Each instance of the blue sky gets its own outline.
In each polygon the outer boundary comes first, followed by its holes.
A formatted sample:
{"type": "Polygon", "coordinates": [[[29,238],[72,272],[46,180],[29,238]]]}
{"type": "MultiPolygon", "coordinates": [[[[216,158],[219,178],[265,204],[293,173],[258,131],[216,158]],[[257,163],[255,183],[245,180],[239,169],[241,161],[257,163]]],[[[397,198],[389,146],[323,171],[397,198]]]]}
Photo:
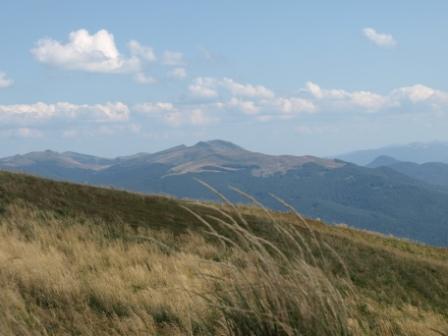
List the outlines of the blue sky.
{"type": "Polygon", "coordinates": [[[232,141],[250,149],[272,153],[329,155],[356,149],[417,141],[448,141],[448,84],[446,78],[448,47],[448,2],[444,1],[224,1],[75,1],[16,1],[0,4],[0,156],[49,148],[60,151],[71,150],[106,156],[124,155],[142,151],[151,152],[183,143],[192,144],[200,140],[219,138],[232,141]]]}

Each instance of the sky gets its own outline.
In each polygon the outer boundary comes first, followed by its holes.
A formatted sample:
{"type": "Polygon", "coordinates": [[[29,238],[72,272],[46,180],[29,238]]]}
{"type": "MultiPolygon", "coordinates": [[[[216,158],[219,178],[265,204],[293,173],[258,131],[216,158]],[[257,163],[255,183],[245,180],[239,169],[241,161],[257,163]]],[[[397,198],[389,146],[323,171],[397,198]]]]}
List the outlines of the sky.
{"type": "Polygon", "coordinates": [[[447,80],[448,38],[448,2],[444,0],[310,1],[147,1],[79,1],[16,0],[0,3],[0,157],[39,150],[73,151],[109,157],[162,150],[180,144],[190,145],[202,140],[221,139],[231,141],[249,149],[267,153],[328,156],[359,149],[413,142],[448,141],[448,84],[447,80]]]}

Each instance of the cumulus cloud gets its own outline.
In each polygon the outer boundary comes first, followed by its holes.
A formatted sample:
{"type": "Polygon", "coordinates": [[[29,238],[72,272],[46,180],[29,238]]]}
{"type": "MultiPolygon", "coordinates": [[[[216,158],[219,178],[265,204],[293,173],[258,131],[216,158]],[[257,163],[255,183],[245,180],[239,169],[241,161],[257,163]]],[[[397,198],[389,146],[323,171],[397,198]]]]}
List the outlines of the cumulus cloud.
{"type": "MultiPolygon", "coordinates": [[[[31,51],[36,60],[42,63],[63,69],[83,71],[95,73],[124,74],[124,73],[132,75],[136,82],[140,84],[154,84],[158,80],[148,73],[148,67],[155,67],[165,65],[176,67],[170,71],[170,78],[182,79],[186,77],[185,63],[183,54],[179,52],[169,51],[165,51],[159,60],[153,48],[142,44],[138,41],[132,40],[127,43],[128,50],[127,54],[121,53],[116,44],[113,34],[104,29],[92,34],[84,28],[70,33],[66,42],[62,42],[51,38],[45,38],[38,40],[35,46],[31,51]]],[[[0,76],[0,88],[2,82],[0,76]]]]}
{"type": "Polygon", "coordinates": [[[233,98],[229,101],[228,106],[236,108],[240,110],[244,113],[249,115],[253,115],[257,114],[261,110],[260,109],[256,104],[255,102],[246,100],[242,100],[237,98],[233,98]]]}
{"type": "Polygon", "coordinates": [[[217,96],[219,90],[224,91],[223,93],[231,96],[271,99],[275,96],[273,92],[264,86],[240,83],[232,79],[228,78],[219,79],[207,77],[199,77],[194,80],[192,85],[189,86],[191,94],[201,97],[213,97],[217,96]]]}
{"type": "Polygon", "coordinates": [[[394,91],[395,96],[398,96],[398,98],[405,98],[409,99],[412,103],[416,103],[420,102],[427,101],[436,96],[443,96],[444,94],[440,91],[435,90],[429,87],[419,84],[411,86],[400,88],[394,91]]]}
{"type": "Polygon", "coordinates": [[[177,109],[164,114],[162,117],[164,122],[169,125],[176,127],[185,125],[200,126],[205,126],[216,122],[219,120],[215,117],[210,116],[211,111],[207,111],[198,107],[193,109],[177,109]]]}
{"type": "Polygon", "coordinates": [[[86,29],[80,29],[69,34],[69,41],[65,44],[50,38],[45,38],[38,41],[36,47],[31,50],[35,58],[40,62],[59,67],[74,70],[81,70],[91,72],[110,73],[131,72],[140,68],[140,61],[137,57],[126,58],[121,55],[116,46],[114,36],[106,30],[101,30],[91,35],[86,29]]]}
{"type": "Polygon", "coordinates": [[[222,108],[222,104],[204,104],[191,106],[187,105],[178,105],[168,102],[147,102],[145,103],[134,105],[134,111],[138,112],[147,116],[155,118],[170,126],[176,127],[185,125],[200,126],[205,126],[217,122],[218,118],[213,115],[217,110],[222,108]]]}
{"type": "Polygon", "coordinates": [[[56,106],[60,103],[56,104],[48,104],[40,102],[32,104],[26,104],[4,105],[0,105],[0,118],[22,117],[32,119],[48,119],[54,117],[56,114],[56,106]]]}
{"type": "Polygon", "coordinates": [[[382,95],[367,91],[356,91],[351,93],[351,103],[355,106],[363,108],[370,111],[380,109],[386,106],[389,102],[388,98],[382,96],[382,95]]]}
{"type": "Polygon", "coordinates": [[[227,106],[237,110],[248,116],[254,116],[256,120],[266,122],[275,119],[290,119],[304,113],[313,113],[317,111],[316,107],[313,102],[307,99],[298,97],[278,97],[270,99],[263,99],[255,101],[233,97],[227,104],[227,106]]]}
{"type": "Polygon", "coordinates": [[[135,81],[140,84],[152,84],[157,83],[157,80],[153,77],[142,72],[138,72],[140,73],[136,73],[134,77],[135,81]]]}
{"type": "Polygon", "coordinates": [[[129,119],[130,110],[126,104],[119,102],[115,103],[111,103],[101,104],[91,105],[93,106],[87,105],[81,106],[81,112],[84,108],[88,112],[90,112],[97,115],[100,119],[108,121],[125,121],[129,119]]]}
{"type": "Polygon", "coordinates": [[[193,83],[189,86],[189,90],[191,94],[198,97],[209,98],[218,96],[217,87],[217,80],[212,78],[206,77],[199,77],[195,79],[194,79],[193,83]]]}
{"type": "Polygon", "coordinates": [[[269,99],[274,97],[274,93],[270,90],[263,86],[259,85],[244,84],[240,83],[228,78],[225,78],[219,83],[223,86],[229,90],[233,95],[240,96],[249,97],[264,98],[269,99]]]}
{"type": "Polygon", "coordinates": [[[307,82],[306,85],[306,91],[307,91],[313,96],[318,99],[326,98],[339,99],[347,98],[350,95],[348,91],[337,89],[323,90],[318,84],[311,82],[307,82]]]}
{"type": "Polygon", "coordinates": [[[10,86],[14,83],[13,82],[12,80],[8,78],[6,74],[2,72],[0,72],[0,89],[9,87],[10,86]]]}
{"type": "Polygon", "coordinates": [[[353,110],[371,112],[392,110],[397,111],[403,111],[405,106],[407,111],[411,111],[411,106],[419,104],[421,108],[425,107],[420,105],[425,104],[427,110],[440,109],[448,107],[448,92],[437,90],[421,84],[397,88],[386,94],[381,94],[369,91],[348,91],[340,89],[323,89],[318,85],[309,81],[306,85],[305,91],[314,99],[314,104],[321,110],[353,110]]]}
{"type": "Polygon", "coordinates": [[[287,114],[297,114],[302,112],[306,112],[311,113],[316,111],[315,104],[310,101],[306,99],[294,97],[288,98],[279,98],[276,102],[276,104],[282,113],[287,114]]]}
{"type": "Polygon", "coordinates": [[[273,91],[264,86],[245,83],[241,83],[229,78],[223,78],[199,77],[194,79],[192,83],[189,87],[190,92],[193,96],[205,98],[222,104],[223,107],[230,112],[240,112],[245,115],[250,116],[256,116],[256,119],[265,121],[277,118],[292,118],[298,114],[316,112],[316,107],[313,102],[306,98],[297,96],[284,97],[276,96],[273,91]]]}
{"type": "Polygon", "coordinates": [[[391,34],[380,33],[375,30],[375,29],[368,27],[363,29],[363,33],[365,37],[375,44],[380,47],[392,47],[396,45],[397,44],[395,39],[394,38],[391,34]]]}
{"type": "Polygon", "coordinates": [[[128,43],[128,46],[133,56],[141,58],[149,62],[155,62],[157,59],[154,50],[150,47],[145,46],[141,45],[138,41],[132,40],[128,43]]]}
{"type": "Polygon", "coordinates": [[[130,112],[128,106],[120,102],[90,105],[87,104],[79,105],[66,102],[58,102],[53,104],[49,104],[41,102],[36,102],[38,103],[30,104],[0,105],[0,119],[9,120],[25,120],[29,121],[38,120],[47,120],[57,118],[78,118],[82,117],[94,121],[125,121],[129,119],[130,112]]]}
{"type": "Polygon", "coordinates": [[[340,89],[323,89],[318,85],[312,82],[307,82],[305,91],[307,91],[319,102],[318,105],[333,109],[339,109],[360,108],[369,111],[377,110],[387,106],[391,102],[385,97],[376,93],[368,91],[352,91],[352,92],[340,89]]]}
{"type": "Polygon", "coordinates": [[[138,112],[148,114],[153,114],[162,113],[168,111],[172,111],[176,110],[174,104],[167,102],[148,102],[146,103],[139,104],[134,107],[134,109],[138,112]]]}

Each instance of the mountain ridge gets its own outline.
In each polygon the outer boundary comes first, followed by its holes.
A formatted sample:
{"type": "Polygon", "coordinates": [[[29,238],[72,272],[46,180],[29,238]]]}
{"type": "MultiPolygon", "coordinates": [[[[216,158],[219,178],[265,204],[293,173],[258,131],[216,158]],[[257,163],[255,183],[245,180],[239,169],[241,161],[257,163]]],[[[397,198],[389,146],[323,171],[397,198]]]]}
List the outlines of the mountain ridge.
{"type": "Polygon", "coordinates": [[[254,174],[265,176],[277,173],[284,173],[289,170],[311,162],[331,168],[342,166],[342,162],[329,159],[323,159],[308,155],[303,156],[283,155],[269,155],[247,150],[230,142],[222,140],[211,140],[209,141],[201,141],[191,146],[180,145],[153,153],[141,153],[109,159],[70,151],[60,153],[48,150],[7,157],[0,159],[0,167],[7,168],[22,168],[45,161],[51,161],[66,168],[76,168],[100,171],[115,165],[127,166],[144,162],[151,164],[167,164],[173,166],[171,174],[182,174],[194,172],[209,171],[203,167],[214,167],[221,169],[235,169],[239,166],[259,166],[254,170],[254,174]]]}
{"type": "Polygon", "coordinates": [[[441,162],[426,162],[421,164],[413,162],[400,161],[390,157],[381,156],[376,159],[367,165],[367,167],[372,168],[386,167],[394,170],[395,171],[410,177],[435,186],[440,186],[448,189],[448,164],[441,162]]]}
{"type": "MultiPolygon", "coordinates": [[[[86,169],[78,164],[68,166],[67,156],[62,156],[63,160],[54,160],[55,152],[46,152],[51,161],[40,160],[28,165],[15,167],[1,165],[5,161],[0,159],[0,169],[29,173],[53,179],[116,188],[148,194],[164,194],[185,198],[205,200],[216,200],[215,196],[195,181],[203,180],[219,190],[233,202],[245,203],[245,199],[229,192],[228,186],[234,186],[254,196],[269,208],[280,209],[279,204],[270,195],[277,195],[309,217],[322,219],[330,223],[343,223],[360,228],[390,234],[439,246],[448,246],[448,207],[448,189],[442,189],[396,171],[388,167],[368,168],[337,160],[322,159],[312,156],[269,155],[249,151],[228,142],[216,141],[200,142],[192,146],[178,146],[152,154],[143,154],[103,161],[81,156],[90,163],[101,164],[101,169],[86,169]]],[[[79,159],[77,155],[70,155],[70,160],[79,159]]]]}
{"type": "Polygon", "coordinates": [[[448,142],[435,142],[425,143],[418,142],[402,145],[393,145],[384,147],[369,149],[354,151],[337,155],[335,157],[345,161],[354,163],[360,165],[365,165],[371,162],[376,158],[383,155],[392,157],[400,161],[406,161],[418,163],[435,162],[441,162],[448,163],[448,142]]]}

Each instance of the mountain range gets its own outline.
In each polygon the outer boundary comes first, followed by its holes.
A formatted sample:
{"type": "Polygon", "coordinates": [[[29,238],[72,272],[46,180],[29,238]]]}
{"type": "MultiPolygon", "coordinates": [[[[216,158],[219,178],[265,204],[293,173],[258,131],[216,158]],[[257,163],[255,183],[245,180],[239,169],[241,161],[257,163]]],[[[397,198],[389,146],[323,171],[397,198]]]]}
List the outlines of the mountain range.
{"type": "Polygon", "coordinates": [[[431,143],[414,143],[403,145],[397,145],[365,150],[356,151],[336,156],[339,159],[361,165],[366,165],[381,156],[388,156],[400,161],[419,163],[420,164],[428,162],[437,162],[448,163],[448,142],[433,142],[431,143]]]}
{"type": "Polygon", "coordinates": [[[387,156],[380,156],[366,166],[372,168],[387,167],[415,179],[437,186],[448,187],[448,164],[440,162],[428,162],[420,164],[413,162],[400,161],[394,158],[387,156]]]}
{"type": "Polygon", "coordinates": [[[203,180],[220,191],[232,201],[239,202],[248,201],[229,190],[229,185],[238,188],[250,194],[270,208],[277,209],[283,208],[270,194],[280,197],[307,216],[324,220],[333,223],[343,223],[360,228],[385,233],[442,246],[448,246],[448,190],[442,187],[403,173],[384,164],[374,168],[360,166],[337,159],[325,159],[312,156],[269,155],[253,152],[223,140],[214,140],[190,146],[183,145],[152,154],[140,153],[132,156],[109,159],[69,152],[59,153],[51,151],[37,152],[0,159],[0,169],[29,173],[53,179],[119,188],[137,192],[165,194],[188,198],[215,200],[219,198],[195,180],[203,180]]]}

